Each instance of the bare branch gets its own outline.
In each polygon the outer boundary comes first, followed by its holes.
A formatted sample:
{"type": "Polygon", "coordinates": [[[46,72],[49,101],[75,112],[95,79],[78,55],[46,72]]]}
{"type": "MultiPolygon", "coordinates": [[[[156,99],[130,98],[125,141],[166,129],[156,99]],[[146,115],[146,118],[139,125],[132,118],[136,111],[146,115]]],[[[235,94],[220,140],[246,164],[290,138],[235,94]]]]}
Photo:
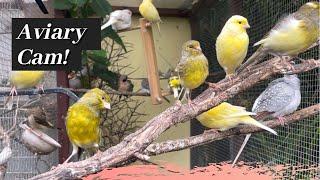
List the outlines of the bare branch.
{"type": "MultiPolygon", "coordinates": [[[[164,142],[152,144],[148,146],[146,150],[144,150],[144,154],[149,155],[156,155],[174,151],[177,151],[205,144],[215,141],[234,136],[243,134],[254,133],[259,132],[264,130],[254,126],[250,126],[246,125],[241,127],[228,130],[223,132],[217,133],[214,131],[208,131],[203,134],[183,139],[173,140],[169,140],[164,142]]],[[[292,114],[285,117],[285,123],[290,124],[303,119],[319,113],[320,109],[320,103],[300,110],[292,114]]],[[[281,122],[276,119],[273,119],[265,122],[268,127],[274,128],[280,126],[281,122]]]]}
{"type": "MultiPolygon", "coordinates": [[[[260,82],[269,78],[273,75],[282,73],[284,69],[290,69],[290,64],[286,62],[274,61],[270,61],[262,69],[253,69],[250,71],[242,72],[233,80],[225,80],[217,83],[217,87],[222,86],[220,90],[215,92],[215,89],[210,88],[201,93],[197,98],[192,101],[193,106],[186,104],[181,105],[177,104],[167,109],[149,121],[146,125],[135,132],[129,135],[121,142],[103,152],[102,156],[94,156],[85,160],[73,163],[66,164],[47,172],[34,177],[33,179],[68,178],[75,178],[80,177],[97,172],[107,167],[115,166],[122,163],[130,160],[135,157],[135,153],[142,152],[165,131],[177,123],[181,123],[190,120],[199,114],[242,92],[260,82]]],[[[309,60],[293,66],[292,72],[296,73],[305,72],[320,67],[320,60],[309,60]]],[[[249,131],[245,132],[242,133],[249,133],[249,131]]]]}

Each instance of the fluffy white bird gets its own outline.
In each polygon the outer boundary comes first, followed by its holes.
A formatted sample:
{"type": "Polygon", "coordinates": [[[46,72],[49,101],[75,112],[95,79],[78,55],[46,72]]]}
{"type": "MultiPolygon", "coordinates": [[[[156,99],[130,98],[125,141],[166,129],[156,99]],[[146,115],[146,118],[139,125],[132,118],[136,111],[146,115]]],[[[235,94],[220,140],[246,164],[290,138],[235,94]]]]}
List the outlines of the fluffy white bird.
{"type": "Polygon", "coordinates": [[[109,26],[112,25],[112,28],[116,31],[127,29],[131,27],[131,19],[132,13],[129,9],[125,9],[123,10],[116,10],[111,13],[109,17],[109,19],[106,24],[105,24],[101,26],[101,30],[103,30],[109,26]]]}

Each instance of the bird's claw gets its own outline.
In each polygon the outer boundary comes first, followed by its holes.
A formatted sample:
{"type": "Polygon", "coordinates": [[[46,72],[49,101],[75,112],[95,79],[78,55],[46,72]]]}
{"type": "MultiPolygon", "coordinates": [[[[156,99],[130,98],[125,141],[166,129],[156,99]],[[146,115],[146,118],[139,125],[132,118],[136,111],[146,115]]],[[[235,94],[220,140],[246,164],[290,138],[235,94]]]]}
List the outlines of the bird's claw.
{"type": "Polygon", "coordinates": [[[42,93],[44,93],[44,86],[45,85],[41,84],[37,86],[37,88],[40,92],[41,89],[42,93]]]}
{"type": "Polygon", "coordinates": [[[17,95],[17,91],[15,86],[13,86],[10,92],[9,96],[12,96],[17,95]]]}
{"type": "Polygon", "coordinates": [[[287,125],[285,122],[286,118],[282,117],[278,117],[279,123],[280,121],[281,126],[283,126],[287,125]]]}

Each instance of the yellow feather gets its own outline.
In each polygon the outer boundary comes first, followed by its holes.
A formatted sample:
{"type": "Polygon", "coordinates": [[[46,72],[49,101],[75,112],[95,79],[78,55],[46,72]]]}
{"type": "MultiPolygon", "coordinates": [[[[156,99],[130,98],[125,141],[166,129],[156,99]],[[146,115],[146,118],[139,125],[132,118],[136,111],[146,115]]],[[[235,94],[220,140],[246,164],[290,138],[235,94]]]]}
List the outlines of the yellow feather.
{"type": "Polygon", "coordinates": [[[68,110],[66,121],[66,127],[68,136],[71,142],[75,145],[79,147],[87,149],[95,147],[99,144],[100,138],[99,130],[100,118],[100,112],[105,106],[105,104],[110,103],[110,99],[108,95],[103,91],[97,88],[96,88],[89,91],[85,94],[83,96],[80,100],[71,106],[68,110]]]}
{"type": "Polygon", "coordinates": [[[236,69],[243,61],[246,56],[248,48],[249,40],[246,30],[249,26],[247,19],[241,16],[236,15],[231,17],[227,22],[218,37],[216,43],[216,50],[217,58],[219,63],[223,68],[227,75],[234,74],[236,69]]]}
{"type": "Polygon", "coordinates": [[[30,88],[34,87],[38,84],[39,84],[42,79],[43,79],[45,71],[12,71],[10,74],[10,81],[11,85],[16,87],[17,89],[26,88],[30,88]]]}
{"type": "Polygon", "coordinates": [[[270,132],[274,134],[278,134],[275,131],[268,127],[262,124],[249,116],[251,113],[246,111],[244,107],[235,106],[225,102],[224,102],[219,105],[197,116],[197,118],[203,126],[208,127],[206,128],[216,129],[222,131],[224,131],[235,127],[239,125],[240,124],[245,124],[257,126],[270,132]]]}
{"type": "Polygon", "coordinates": [[[139,11],[142,16],[149,21],[153,23],[156,23],[158,28],[160,34],[160,25],[161,19],[158,12],[156,8],[152,3],[152,0],[143,0],[139,7],[139,11]]]}

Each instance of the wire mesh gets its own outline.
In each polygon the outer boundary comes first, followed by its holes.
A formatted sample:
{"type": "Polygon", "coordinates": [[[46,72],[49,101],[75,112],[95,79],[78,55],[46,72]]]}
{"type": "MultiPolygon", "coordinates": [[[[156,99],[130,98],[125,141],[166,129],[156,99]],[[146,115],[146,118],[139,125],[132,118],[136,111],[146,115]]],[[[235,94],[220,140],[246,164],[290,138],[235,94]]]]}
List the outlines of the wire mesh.
{"type": "MultiPolygon", "coordinates": [[[[280,176],[284,178],[302,179],[315,178],[319,176],[320,150],[320,130],[319,116],[317,115],[303,120],[285,127],[280,127],[275,130],[279,133],[278,137],[265,133],[258,133],[253,135],[249,141],[240,159],[247,162],[262,162],[269,165],[286,164],[291,165],[280,176]]],[[[194,14],[193,20],[196,31],[193,38],[199,40],[206,56],[209,60],[211,74],[222,71],[217,61],[215,51],[215,41],[226,21],[232,15],[237,14],[242,15],[247,18],[251,27],[248,32],[250,39],[248,58],[256,49],[251,46],[263,37],[275,24],[282,17],[296,11],[299,7],[309,1],[303,0],[259,0],[245,0],[241,1],[229,0],[220,0],[203,7],[194,14]]],[[[211,162],[217,162],[233,160],[242,142],[243,137],[234,137],[234,138],[217,141],[210,144],[191,149],[191,167],[198,166],[205,166],[211,162]]],[[[301,82],[301,89],[302,101],[298,109],[304,108],[319,103],[319,68],[308,72],[299,74],[301,82]]],[[[238,95],[229,101],[233,104],[243,106],[250,110],[254,101],[265,88],[270,81],[277,77],[259,84],[244,93],[238,95]]],[[[319,58],[319,46],[299,55],[302,59],[319,58]]],[[[196,121],[192,121],[191,128],[191,134],[195,135],[203,132],[203,127],[196,121]]],[[[210,77],[210,81],[217,81],[217,77],[210,77]]]]}
{"type": "MultiPolygon", "coordinates": [[[[48,15],[44,15],[39,9],[34,0],[1,0],[0,3],[0,91],[10,89],[9,78],[9,74],[11,70],[11,58],[12,60],[11,51],[11,22],[12,18],[48,18],[53,17],[52,1],[43,1],[48,9],[49,13],[48,15]]],[[[20,141],[21,130],[17,127],[18,131],[12,139],[11,137],[11,147],[13,151],[13,154],[7,165],[7,169],[5,179],[26,179],[45,171],[49,170],[54,165],[58,164],[58,152],[57,150],[48,155],[42,156],[37,156],[31,153],[20,141]]],[[[6,108],[0,108],[0,125],[6,130],[13,126],[14,120],[14,112],[4,114],[2,113],[9,110],[6,108]]],[[[47,72],[45,78],[44,87],[56,87],[56,79],[55,72],[47,72]]],[[[18,124],[26,119],[26,109],[20,109],[17,118],[17,124],[18,124]]],[[[46,133],[55,139],[57,139],[57,130],[48,130],[46,133]]],[[[55,108],[51,108],[53,112],[50,112],[50,121],[54,121],[56,118],[55,108]]],[[[19,98],[22,100],[18,103],[21,104],[33,97],[24,96],[19,98]]],[[[2,106],[7,97],[0,97],[0,105],[2,106]]],[[[0,142],[0,151],[2,150],[4,145],[0,142]]],[[[56,95],[52,95],[52,99],[56,99],[56,95]]]]}

